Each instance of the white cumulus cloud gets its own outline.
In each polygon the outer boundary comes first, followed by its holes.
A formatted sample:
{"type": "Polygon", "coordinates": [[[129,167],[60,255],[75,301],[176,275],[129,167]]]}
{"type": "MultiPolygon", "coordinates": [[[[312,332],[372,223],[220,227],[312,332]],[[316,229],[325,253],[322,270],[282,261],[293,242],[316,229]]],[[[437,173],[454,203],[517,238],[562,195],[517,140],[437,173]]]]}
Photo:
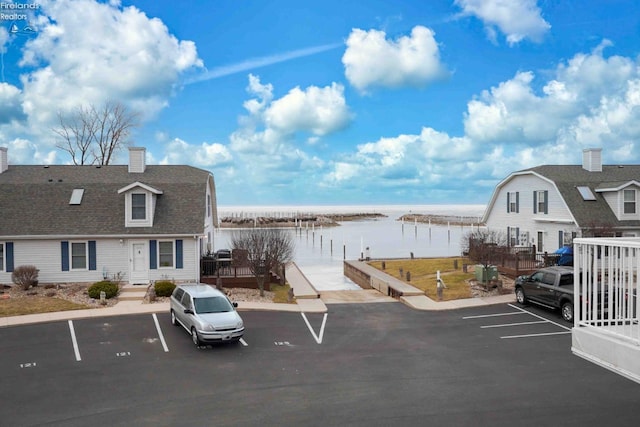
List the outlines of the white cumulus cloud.
{"type": "Polygon", "coordinates": [[[511,45],[518,43],[525,39],[529,39],[535,42],[540,42],[551,26],[542,16],[536,0],[455,0],[455,4],[462,9],[462,14],[474,16],[483,21],[491,38],[495,33],[495,27],[506,36],[507,42],[511,45]]]}
{"type": "Polygon", "coordinates": [[[298,131],[309,131],[316,135],[323,135],[337,131],[347,126],[352,119],[344,97],[344,89],[342,85],[333,82],[331,86],[323,87],[311,86],[302,91],[298,86],[283,97],[274,101],[265,112],[266,125],[287,133],[298,131]]]}
{"type": "Polygon", "coordinates": [[[21,119],[23,115],[22,108],[22,98],[20,89],[7,83],[0,82],[0,125],[6,124],[12,121],[12,120],[21,119]]]}
{"type": "Polygon", "coordinates": [[[604,57],[603,49],[610,44],[606,41],[588,54],[580,53],[558,65],[548,80],[539,83],[532,71],[518,72],[512,79],[502,82],[468,102],[464,123],[466,136],[476,144],[500,149],[500,153],[511,170],[517,165],[528,167],[546,163],[551,164],[566,163],[578,160],[582,148],[603,147],[607,157],[620,162],[627,162],[640,137],[640,60],[619,56],[604,57]],[[529,152],[530,157],[522,156],[529,152]],[[517,153],[517,158],[512,158],[517,153]]]}
{"type": "Polygon", "coordinates": [[[147,117],[152,116],[167,104],[168,99],[176,88],[181,74],[193,67],[198,67],[202,65],[193,42],[179,40],[171,34],[161,20],[147,16],[134,6],[121,8],[119,2],[101,3],[91,0],[44,0],[39,2],[43,14],[39,17],[37,35],[26,43],[20,64],[26,71],[22,78],[25,111],[34,123],[48,123],[59,109],[72,109],[81,104],[99,104],[109,99],[117,99],[147,117]]]}
{"type": "Polygon", "coordinates": [[[254,153],[259,152],[274,154],[278,152],[289,151],[297,133],[311,133],[313,143],[317,142],[316,137],[336,132],[346,127],[353,118],[345,100],[343,86],[336,83],[324,87],[310,86],[304,89],[297,87],[293,88],[283,97],[274,100],[272,84],[262,84],[258,76],[249,75],[248,93],[254,97],[242,103],[249,114],[240,118],[240,128],[230,136],[231,145],[234,150],[254,153]]]}
{"type": "Polygon", "coordinates": [[[411,36],[402,36],[395,40],[388,40],[385,31],[353,29],[346,42],[347,47],[342,58],[347,78],[352,85],[362,92],[373,86],[391,87],[416,86],[420,87],[441,78],[447,74],[445,67],[441,64],[438,44],[435,39],[435,33],[428,28],[421,26],[415,26],[411,32],[411,36]]]}
{"type": "Polygon", "coordinates": [[[176,138],[165,145],[165,157],[158,163],[163,165],[180,164],[186,164],[193,165],[204,168],[208,168],[227,165],[232,162],[233,158],[232,154],[225,145],[218,143],[208,143],[204,142],[200,145],[190,144],[180,138],[176,138]]]}

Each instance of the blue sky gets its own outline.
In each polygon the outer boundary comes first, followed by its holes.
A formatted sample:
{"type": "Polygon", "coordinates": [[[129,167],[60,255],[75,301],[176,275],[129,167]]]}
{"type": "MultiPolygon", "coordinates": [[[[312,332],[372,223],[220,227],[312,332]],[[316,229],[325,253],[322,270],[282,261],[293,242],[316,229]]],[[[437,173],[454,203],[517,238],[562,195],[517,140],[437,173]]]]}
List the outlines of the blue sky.
{"type": "MultiPolygon", "coordinates": [[[[583,148],[602,147],[604,164],[637,164],[640,160],[640,7],[635,0],[541,0],[321,1],[141,1],[45,0],[34,2],[4,0],[3,4],[37,5],[37,11],[4,8],[5,19],[0,20],[0,146],[8,146],[9,164],[68,164],[69,155],[57,149],[54,128],[58,113],[115,99],[141,114],[142,121],[131,137],[134,145],[147,147],[148,164],[189,164],[214,172],[219,205],[487,204],[495,185],[513,171],[542,164],[580,164],[583,148]]],[[[126,152],[116,162],[126,164],[126,152]]]]}

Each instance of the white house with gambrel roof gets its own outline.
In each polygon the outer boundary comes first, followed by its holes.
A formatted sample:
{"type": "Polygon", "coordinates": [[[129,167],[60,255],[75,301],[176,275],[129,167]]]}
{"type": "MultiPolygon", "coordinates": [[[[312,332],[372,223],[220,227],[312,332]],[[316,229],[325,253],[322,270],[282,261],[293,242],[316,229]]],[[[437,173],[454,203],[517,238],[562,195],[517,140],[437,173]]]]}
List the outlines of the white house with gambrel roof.
{"type": "Polygon", "coordinates": [[[602,149],[584,149],[582,165],[545,165],[514,172],[497,185],[485,212],[483,220],[489,229],[504,231],[511,246],[536,247],[537,253],[552,252],[565,245],[570,245],[575,237],[623,236],[627,237],[640,236],[640,211],[638,202],[640,198],[640,165],[602,165],[602,149]]]}
{"type": "Polygon", "coordinates": [[[213,175],[208,171],[184,165],[146,165],[144,147],[130,147],[128,165],[89,166],[55,165],[33,166],[8,164],[8,148],[0,147],[0,284],[11,284],[11,272],[20,265],[35,265],[39,270],[39,282],[44,283],[93,282],[116,276],[129,283],[145,283],[166,278],[178,281],[199,280],[201,255],[213,247],[214,226],[217,222],[216,195],[213,175]]]}

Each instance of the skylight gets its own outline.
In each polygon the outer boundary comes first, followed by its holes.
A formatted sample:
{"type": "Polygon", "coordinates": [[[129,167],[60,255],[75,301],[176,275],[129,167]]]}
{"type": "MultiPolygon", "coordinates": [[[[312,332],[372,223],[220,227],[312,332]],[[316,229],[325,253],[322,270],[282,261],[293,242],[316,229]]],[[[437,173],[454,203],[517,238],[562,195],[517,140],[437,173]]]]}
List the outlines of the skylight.
{"type": "Polygon", "coordinates": [[[83,197],[84,189],[74,189],[71,196],[69,203],[71,205],[80,205],[83,197]]]}
{"type": "Polygon", "coordinates": [[[576,187],[583,199],[583,200],[588,201],[595,201],[596,199],[595,195],[594,194],[591,189],[587,186],[579,186],[577,187],[576,187]]]}

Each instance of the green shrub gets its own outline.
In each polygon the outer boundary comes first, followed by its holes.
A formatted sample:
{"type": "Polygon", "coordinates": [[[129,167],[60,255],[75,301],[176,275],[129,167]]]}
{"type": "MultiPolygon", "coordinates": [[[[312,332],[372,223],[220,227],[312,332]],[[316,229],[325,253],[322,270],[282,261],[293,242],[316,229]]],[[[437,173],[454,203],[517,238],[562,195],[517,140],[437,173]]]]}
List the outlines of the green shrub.
{"type": "Polygon", "coordinates": [[[169,297],[172,293],[176,286],[173,282],[165,280],[163,281],[159,281],[154,284],[156,296],[161,297],[169,297]]]}
{"type": "Polygon", "coordinates": [[[38,282],[38,274],[39,270],[35,266],[31,265],[23,265],[15,268],[11,276],[13,283],[19,286],[24,290],[28,290],[32,286],[37,286],[38,282]]]}
{"type": "Polygon", "coordinates": [[[105,292],[106,300],[115,297],[118,293],[119,289],[118,284],[107,280],[103,281],[97,282],[90,286],[87,291],[89,296],[94,299],[100,299],[100,294],[103,290],[105,292]]]}

